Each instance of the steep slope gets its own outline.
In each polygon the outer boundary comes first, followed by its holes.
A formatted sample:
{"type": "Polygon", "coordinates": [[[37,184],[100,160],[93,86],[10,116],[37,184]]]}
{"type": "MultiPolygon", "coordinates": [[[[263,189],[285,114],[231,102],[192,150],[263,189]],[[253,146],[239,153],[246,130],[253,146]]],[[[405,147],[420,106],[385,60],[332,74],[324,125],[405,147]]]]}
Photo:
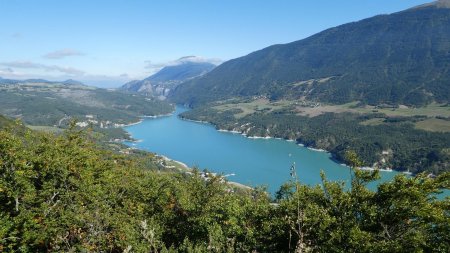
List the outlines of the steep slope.
{"type": "Polygon", "coordinates": [[[196,77],[202,76],[212,70],[215,66],[214,64],[207,62],[199,62],[197,57],[184,57],[176,61],[175,65],[166,66],[152,76],[142,80],[135,80],[127,83],[120,87],[120,90],[131,92],[145,93],[163,97],[167,96],[169,92],[181,83],[196,77]]]}
{"type": "Polygon", "coordinates": [[[450,97],[450,17],[449,0],[437,2],[389,15],[382,15],[329,29],[305,39],[287,44],[271,46],[243,57],[225,62],[203,77],[189,81],[176,88],[170,96],[173,102],[195,104],[238,96],[244,97],[262,95],[273,99],[284,98],[302,99],[335,103],[342,103],[358,100],[371,104],[395,104],[422,105],[433,101],[448,102],[450,97]]]}

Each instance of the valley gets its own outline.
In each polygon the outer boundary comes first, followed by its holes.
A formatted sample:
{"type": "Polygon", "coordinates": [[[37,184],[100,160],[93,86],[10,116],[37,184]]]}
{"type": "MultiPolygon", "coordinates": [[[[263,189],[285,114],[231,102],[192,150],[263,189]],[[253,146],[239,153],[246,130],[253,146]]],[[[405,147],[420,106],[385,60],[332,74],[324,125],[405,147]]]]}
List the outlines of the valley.
{"type": "Polygon", "coordinates": [[[1,1],[2,20],[0,67],[0,252],[61,252],[164,253],[191,252],[226,253],[399,252],[450,252],[450,0],[366,1],[219,1],[41,1],[1,1]]]}
{"type": "MultiPolygon", "coordinates": [[[[223,176],[228,180],[254,187],[264,186],[273,197],[283,183],[289,180],[289,167],[296,163],[301,182],[312,186],[321,183],[320,172],[324,172],[330,180],[346,182],[347,188],[349,183],[348,167],[331,160],[330,153],[320,152],[297,145],[295,142],[271,138],[254,138],[250,135],[246,136],[236,133],[218,131],[212,125],[184,120],[177,116],[181,113],[189,113],[189,109],[178,106],[174,114],[169,116],[152,119],[147,119],[142,123],[125,128],[137,142],[126,142],[130,147],[142,149],[160,154],[185,163],[189,167],[207,171],[223,176]]],[[[381,178],[368,186],[374,190],[377,184],[391,180],[398,172],[380,172],[381,178]]]]}

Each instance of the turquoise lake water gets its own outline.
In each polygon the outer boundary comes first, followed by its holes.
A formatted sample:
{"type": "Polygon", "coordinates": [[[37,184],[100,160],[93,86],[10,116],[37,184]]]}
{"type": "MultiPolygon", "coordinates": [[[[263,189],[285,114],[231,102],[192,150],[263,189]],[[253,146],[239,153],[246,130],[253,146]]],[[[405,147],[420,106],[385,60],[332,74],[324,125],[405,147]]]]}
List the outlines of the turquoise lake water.
{"type": "MultiPolygon", "coordinates": [[[[154,118],[147,118],[141,123],[124,128],[139,142],[126,144],[153,152],[182,162],[191,167],[196,166],[201,170],[206,169],[210,171],[227,175],[229,180],[252,186],[266,185],[269,191],[273,193],[278,190],[279,186],[290,179],[290,167],[295,162],[299,179],[303,183],[314,185],[321,182],[319,171],[323,170],[329,180],[341,180],[348,181],[350,176],[348,167],[339,164],[331,160],[328,153],[314,151],[285,140],[273,139],[255,139],[247,138],[239,134],[218,131],[210,124],[188,121],[178,118],[178,114],[187,109],[177,106],[175,113],[169,116],[154,118]]],[[[397,172],[382,172],[382,181],[392,179],[397,172]]]]}

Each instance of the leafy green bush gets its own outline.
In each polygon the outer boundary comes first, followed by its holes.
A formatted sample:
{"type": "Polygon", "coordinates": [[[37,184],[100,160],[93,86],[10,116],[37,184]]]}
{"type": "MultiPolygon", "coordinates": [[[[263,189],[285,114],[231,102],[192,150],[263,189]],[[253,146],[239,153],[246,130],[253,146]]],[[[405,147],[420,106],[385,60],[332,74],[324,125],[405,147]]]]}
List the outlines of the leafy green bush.
{"type": "Polygon", "coordinates": [[[394,181],[382,184],[375,193],[370,191],[364,186],[378,175],[355,170],[351,190],[345,191],[343,183],[327,181],[322,174],[323,184],[313,187],[299,184],[298,179],[285,184],[276,200],[271,201],[266,192],[259,188],[238,193],[220,177],[211,177],[206,181],[195,169],[191,175],[148,169],[139,158],[116,154],[96,146],[85,133],[72,129],[59,136],[28,131],[16,131],[17,125],[0,131],[0,251],[9,252],[250,252],[372,252],[449,252],[449,199],[437,200],[434,194],[450,186],[450,173],[445,173],[434,179],[422,175],[412,178],[397,176],[394,181]]]}

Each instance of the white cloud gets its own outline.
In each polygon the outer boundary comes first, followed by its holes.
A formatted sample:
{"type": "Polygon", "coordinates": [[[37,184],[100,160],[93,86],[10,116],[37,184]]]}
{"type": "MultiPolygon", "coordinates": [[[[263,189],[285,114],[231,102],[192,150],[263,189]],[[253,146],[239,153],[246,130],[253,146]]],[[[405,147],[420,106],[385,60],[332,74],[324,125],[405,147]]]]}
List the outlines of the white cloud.
{"type": "Polygon", "coordinates": [[[127,82],[131,81],[132,79],[128,73],[123,73],[119,75],[112,75],[90,74],[78,69],[72,67],[52,65],[48,65],[27,61],[13,61],[11,62],[0,62],[0,77],[7,79],[16,79],[20,80],[31,79],[43,79],[51,81],[60,81],[70,79],[80,81],[88,85],[104,88],[115,88],[120,86],[127,82]]]}
{"type": "Polygon", "coordinates": [[[0,71],[0,76],[3,75],[10,75],[14,73],[13,69],[9,68],[1,68],[0,71]]]}
{"type": "Polygon", "coordinates": [[[85,54],[81,52],[74,49],[67,48],[65,49],[57,50],[46,54],[42,57],[49,59],[60,59],[71,56],[82,56],[85,54]]]}
{"type": "Polygon", "coordinates": [[[223,61],[217,58],[207,58],[199,56],[184,56],[175,61],[175,64],[173,65],[177,65],[183,63],[189,62],[206,63],[210,63],[216,65],[218,65],[222,63],[223,61]]]}
{"type": "Polygon", "coordinates": [[[153,70],[156,69],[160,69],[168,65],[166,64],[168,63],[154,63],[151,61],[145,61],[144,63],[146,64],[144,68],[147,69],[153,70]]]}
{"type": "Polygon", "coordinates": [[[46,70],[49,71],[59,71],[59,72],[71,75],[75,75],[78,76],[83,75],[86,73],[83,71],[75,68],[69,67],[51,66],[46,66],[46,70]]]}
{"type": "Polygon", "coordinates": [[[26,79],[27,77],[27,75],[25,73],[19,72],[10,68],[1,68],[0,71],[0,77],[8,79],[26,79]]]}
{"type": "Polygon", "coordinates": [[[160,63],[153,63],[153,62],[149,60],[144,62],[145,64],[144,68],[148,70],[148,73],[154,73],[167,66],[174,66],[189,62],[202,63],[210,63],[216,65],[220,65],[223,61],[217,58],[208,58],[197,56],[185,56],[176,60],[160,63]]]}
{"type": "Polygon", "coordinates": [[[35,63],[28,61],[15,61],[11,62],[4,62],[0,63],[0,65],[12,68],[29,68],[27,69],[34,68],[43,68],[44,65],[35,63]]]}
{"type": "Polygon", "coordinates": [[[51,65],[47,65],[38,63],[34,63],[29,61],[14,61],[12,62],[1,62],[0,65],[3,66],[10,68],[12,71],[14,68],[25,69],[38,69],[43,70],[49,72],[58,72],[70,75],[83,75],[85,72],[81,70],[71,67],[63,66],[51,65]]]}

